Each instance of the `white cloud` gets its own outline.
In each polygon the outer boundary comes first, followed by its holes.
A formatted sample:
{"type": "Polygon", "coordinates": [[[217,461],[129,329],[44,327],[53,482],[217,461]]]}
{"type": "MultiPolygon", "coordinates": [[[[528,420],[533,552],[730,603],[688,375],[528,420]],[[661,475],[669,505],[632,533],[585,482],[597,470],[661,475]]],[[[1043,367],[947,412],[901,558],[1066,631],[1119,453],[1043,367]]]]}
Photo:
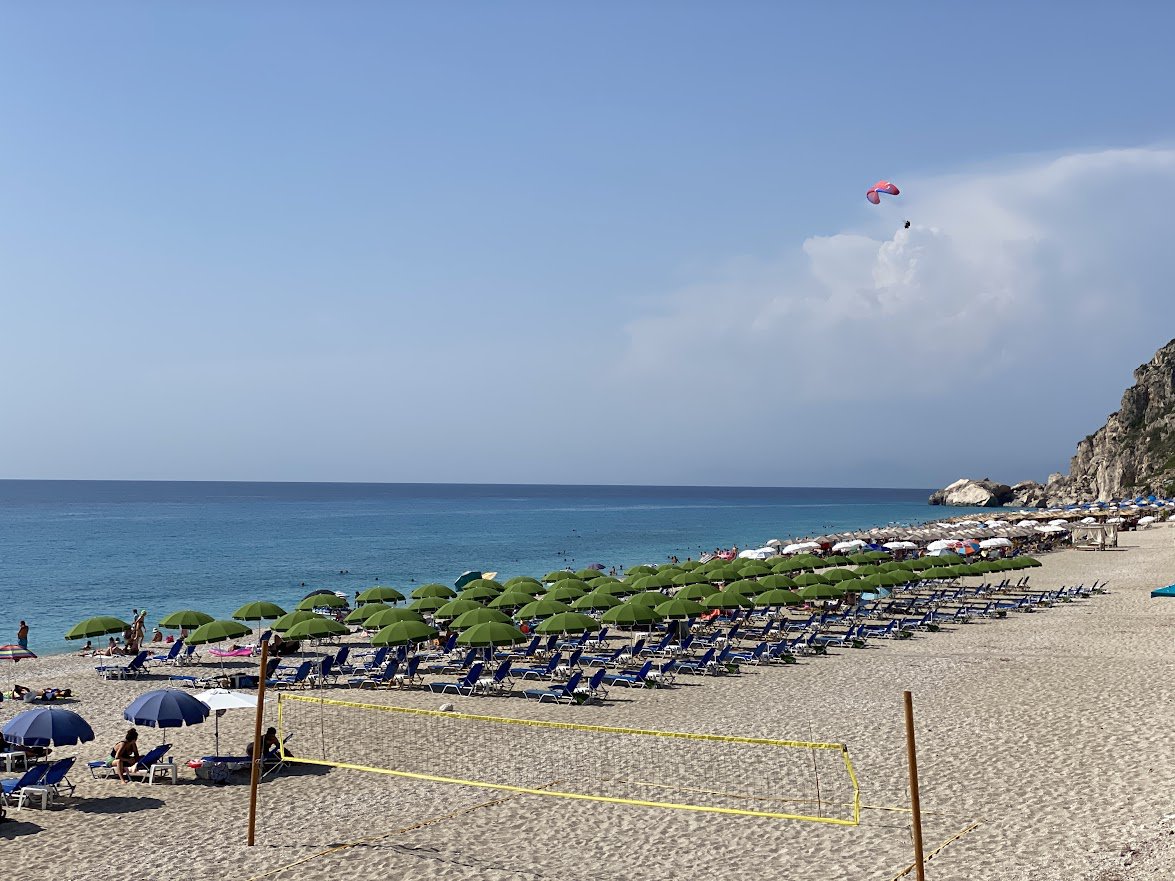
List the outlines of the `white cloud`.
{"type": "MultiPolygon", "coordinates": [[[[792,398],[861,399],[883,388],[918,394],[936,394],[1039,361],[1041,353],[1062,353],[1105,344],[1110,336],[1138,330],[1147,343],[1131,359],[1142,360],[1153,339],[1138,322],[1156,307],[1169,316],[1167,288],[1157,289],[1175,225],[1170,213],[1175,195],[1175,149],[1129,149],[1026,160],[1011,168],[931,178],[903,178],[903,195],[870,210],[862,227],[812,239],[772,260],[736,260],[709,280],[669,295],[658,312],[631,322],[629,354],[619,368],[626,382],[651,383],[667,391],[773,388],[792,398]]],[[[1160,343],[1175,332],[1169,324],[1158,335],[1160,343]]]]}

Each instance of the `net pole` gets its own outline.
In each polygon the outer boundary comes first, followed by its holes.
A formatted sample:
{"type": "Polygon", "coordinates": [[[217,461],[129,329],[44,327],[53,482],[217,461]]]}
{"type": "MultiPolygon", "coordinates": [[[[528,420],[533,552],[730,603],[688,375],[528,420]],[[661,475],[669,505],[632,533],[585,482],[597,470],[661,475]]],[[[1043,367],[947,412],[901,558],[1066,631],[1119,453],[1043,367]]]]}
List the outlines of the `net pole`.
{"type": "Polygon", "coordinates": [[[261,642],[261,653],[259,663],[258,689],[251,767],[247,841],[247,846],[254,847],[257,803],[257,794],[263,756],[262,743],[262,729],[268,655],[268,640],[261,642]]]}
{"type": "Polygon", "coordinates": [[[914,865],[917,881],[925,881],[925,870],[920,808],[920,802],[913,711],[911,691],[903,691],[903,697],[911,806],[911,819],[915,861],[914,865]]]}

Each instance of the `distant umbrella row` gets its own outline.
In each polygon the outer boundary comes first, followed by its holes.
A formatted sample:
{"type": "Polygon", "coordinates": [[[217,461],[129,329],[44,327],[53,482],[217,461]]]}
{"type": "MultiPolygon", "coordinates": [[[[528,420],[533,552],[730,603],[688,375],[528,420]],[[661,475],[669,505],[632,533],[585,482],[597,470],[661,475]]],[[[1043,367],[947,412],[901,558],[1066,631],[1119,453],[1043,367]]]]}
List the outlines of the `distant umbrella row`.
{"type": "MultiPolygon", "coordinates": [[[[648,626],[667,619],[687,619],[722,610],[783,608],[815,600],[840,599],[850,594],[868,594],[919,581],[978,576],[1041,565],[1029,556],[970,562],[955,554],[893,562],[886,554],[871,553],[838,558],[798,557],[769,566],[758,560],[744,566],[702,564],[668,567],[635,567],[623,580],[593,571],[589,582],[563,571],[551,572],[542,580],[522,575],[503,583],[483,578],[466,580],[459,591],[442,584],[430,584],[414,589],[410,606],[387,605],[406,599],[396,588],[376,586],[360,594],[359,605],[340,622],[312,609],[346,607],[346,600],[330,591],[310,593],[291,613],[266,600],[247,603],[232,614],[233,620],[218,620],[198,610],[179,610],[160,620],[161,627],[192,629],[184,640],[191,646],[246,638],[252,631],[241,622],[272,622],[268,627],[292,640],[324,639],[348,633],[351,624],[376,632],[373,645],[407,645],[437,637],[439,631],[424,618],[461,633],[460,642],[470,645],[506,645],[527,639],[515,622],[542,621],[535,629],[539,633],[583,634],[606,624],[628,627],[648,626]]],[[[130,626],[119,618],[101,616],[84,620],[65,634],[67,639],[93,638],[122,632],[130,626]]]]}

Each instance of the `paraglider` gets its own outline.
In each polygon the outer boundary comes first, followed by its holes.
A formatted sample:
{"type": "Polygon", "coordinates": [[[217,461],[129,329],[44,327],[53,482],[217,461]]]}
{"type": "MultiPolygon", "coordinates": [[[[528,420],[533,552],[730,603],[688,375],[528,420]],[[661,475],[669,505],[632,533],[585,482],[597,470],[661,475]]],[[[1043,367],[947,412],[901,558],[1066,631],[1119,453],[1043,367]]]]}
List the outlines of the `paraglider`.
{"type": "Polygon", "coordinates": [[[867,199],[875,205],[880,204],[880,193],[896,196],[900,194],[900,191],[896,185],[884,180],[880,180],[867,190],[866,195],[867,199]]]}
{"type": "Polygon", "coordinates": [[[906,222],[905,220],[904,227],[905,229],[909,229],[911,225],[911,222],[907,220],[906,222]]]}

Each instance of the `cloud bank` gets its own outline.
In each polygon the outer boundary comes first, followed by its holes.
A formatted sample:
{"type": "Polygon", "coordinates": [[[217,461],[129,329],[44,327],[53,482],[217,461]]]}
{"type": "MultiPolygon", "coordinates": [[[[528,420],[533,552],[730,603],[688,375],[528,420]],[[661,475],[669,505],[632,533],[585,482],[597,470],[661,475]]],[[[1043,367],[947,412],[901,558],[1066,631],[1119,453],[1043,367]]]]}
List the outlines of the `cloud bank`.
{"type": "MultiPolygon", "coordinates": [[[[875,207],[861,199],[860,223],[835,234],[814,237],[771,260],[736,259],[704,281],[668,295],[654,311],[627,325],[627,350],[617,370],[626,385],[644,389],[647,396],[694,402],[745,401],[761,404],[767,429],[781,434],[775,457],[759,456],[759,468],[776,464],[789,482],[802,482],[794,469],[778,462],[820,461],[812,482],[837,480],[825,454],[831,450],[855,479],[868,480],[869,470],[890,468],[898,480],[992,465],[1010,470],[1063,465],[1081,435],[1098,426],[1129,380],[1129,371],[1175,334],[1170,251],[1175,229],[1175,149],[1112,150],[1026,159],[1010,167],[935,177],[903,177],[903,195],[875,207]]],[[[1043,474],[997,474],[1007,480],[1043,474]]]]}

